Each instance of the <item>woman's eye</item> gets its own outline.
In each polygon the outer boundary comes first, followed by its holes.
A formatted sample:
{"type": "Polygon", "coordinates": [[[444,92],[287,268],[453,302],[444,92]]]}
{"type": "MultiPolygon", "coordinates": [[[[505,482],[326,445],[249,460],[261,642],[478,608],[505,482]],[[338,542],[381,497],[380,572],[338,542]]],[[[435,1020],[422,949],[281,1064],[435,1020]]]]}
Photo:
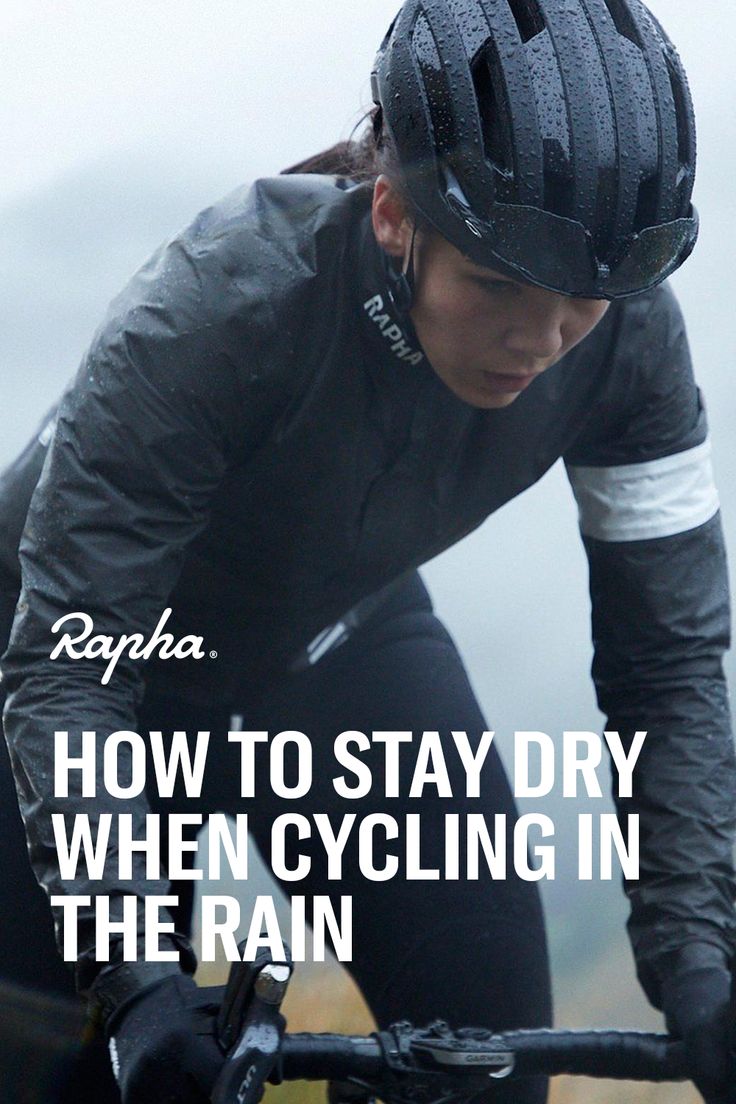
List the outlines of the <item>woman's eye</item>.
{"type": "Polygon", "coordinates": [[[493,293],[513,291],[518,289],[514,282],[498,280],[488,280],[480,278],[475,281],[477,285],[485,290],[493,293]]]}

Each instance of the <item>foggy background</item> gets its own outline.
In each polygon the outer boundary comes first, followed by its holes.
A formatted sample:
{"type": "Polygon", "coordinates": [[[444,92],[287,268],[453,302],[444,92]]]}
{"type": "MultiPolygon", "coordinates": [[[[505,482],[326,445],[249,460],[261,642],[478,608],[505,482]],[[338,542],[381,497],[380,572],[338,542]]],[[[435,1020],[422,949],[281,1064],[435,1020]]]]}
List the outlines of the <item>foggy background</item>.
{"type": "MultiPolygon", "coordinates": [[[[368,76],[376,49],[398,5],[397,0],[328,4],[318,0],[211,0],[207,5],[190,0],[65,0],[3,0],[0,32],[0,467],[13,459],[75,368],[109,300],[156,246],[212,201],[244,181],[272,173],[347,136],[370,102],[368,76]]],[[[459,643],[489,723],[508,744],[515,729],[539,729],[557,738],[564,729],[601,729],[588,674],[590,656],[586,566],[571,495],[560,467],[424,571],[439,610],[459,643]]],[[[702,220],[701,240],[692,259],[673,280],[686,314],[697,373],[708,402],[727,536],[734,548],[733,341],[734,174],[736,154],[732,45],[736,38],[736,6],[704,0],[652,0],[652,7],[678,46],[691,80],[699,124],[700,162],[696,201],[702,220]]],[[[556,969],[563,979],[572,963],[593,979],[601,956],[615,955],[630,991],[629,1022],[644,1014],[623,940],[625,908],[619,884],[578,884],[574,859],[574,818],[580,809],[559,798],[533,804],[556,818],[557,881],[543,884],[556,969]]]]}

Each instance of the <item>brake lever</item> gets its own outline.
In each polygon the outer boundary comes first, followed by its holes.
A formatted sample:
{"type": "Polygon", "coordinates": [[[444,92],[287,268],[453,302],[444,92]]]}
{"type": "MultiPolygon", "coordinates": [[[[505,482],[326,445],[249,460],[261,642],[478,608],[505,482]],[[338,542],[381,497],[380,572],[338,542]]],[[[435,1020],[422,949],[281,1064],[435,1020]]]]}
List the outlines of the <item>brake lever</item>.
{"type": "Polygon", "coordinates": [[[217,1036],[221,1046],[229,1053],[212,1091],[212,1104],[258,1104],[263,1095],[265,1084],[277,1061],[285,1026],[280,1010],[292,971],[291,959],[280,963],[273,962],[265,950],[251,963],[236,962],[232,965],[216,1026],[217,1036]]]}

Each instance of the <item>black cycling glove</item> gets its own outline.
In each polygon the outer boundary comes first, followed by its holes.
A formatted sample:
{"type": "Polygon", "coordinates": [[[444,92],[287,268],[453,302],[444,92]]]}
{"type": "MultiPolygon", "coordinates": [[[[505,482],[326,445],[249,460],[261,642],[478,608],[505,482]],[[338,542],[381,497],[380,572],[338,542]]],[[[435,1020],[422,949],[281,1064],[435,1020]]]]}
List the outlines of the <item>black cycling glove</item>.
{"type": "Polygon", "coordinates": [[[696,964],[685,959],[662,981],[662,1004],[669,1033],[683,1040],[694,1081],[707,1104],[736,1104],[736,1060],[731,1049],[733,1033],[731,999],[731,975],[725,964],[710,963],[696,964]]]}
{"type": "Polygon", "coordinates": [[[211,1090],[225,1058],[215,1038],[215,1020],[224,991],[223,987],[199,988],[188,975],[172,975],[139,994],[116,1011],[105,1026],[113,1070],[120,1089],[123,1104],[209,1104],[211,1090]]]}

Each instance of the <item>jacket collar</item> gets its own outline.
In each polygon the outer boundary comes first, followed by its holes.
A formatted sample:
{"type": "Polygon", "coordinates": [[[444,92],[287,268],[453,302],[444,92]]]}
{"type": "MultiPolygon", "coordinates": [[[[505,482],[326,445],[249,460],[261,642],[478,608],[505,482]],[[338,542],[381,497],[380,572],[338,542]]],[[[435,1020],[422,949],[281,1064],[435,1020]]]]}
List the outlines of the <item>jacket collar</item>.
{"type": "Polygon", "coordinates": [[[361,319],[361,328],[373,348],[382,353],[381,357],[410,368],[429,365],[408,314],[400,312],[396,307],[391,292],[390,263],[388,256],[376,241],[372,228],[369,209],[362,217],[358,234],[358,272],[359,308],[361,319]]]}

